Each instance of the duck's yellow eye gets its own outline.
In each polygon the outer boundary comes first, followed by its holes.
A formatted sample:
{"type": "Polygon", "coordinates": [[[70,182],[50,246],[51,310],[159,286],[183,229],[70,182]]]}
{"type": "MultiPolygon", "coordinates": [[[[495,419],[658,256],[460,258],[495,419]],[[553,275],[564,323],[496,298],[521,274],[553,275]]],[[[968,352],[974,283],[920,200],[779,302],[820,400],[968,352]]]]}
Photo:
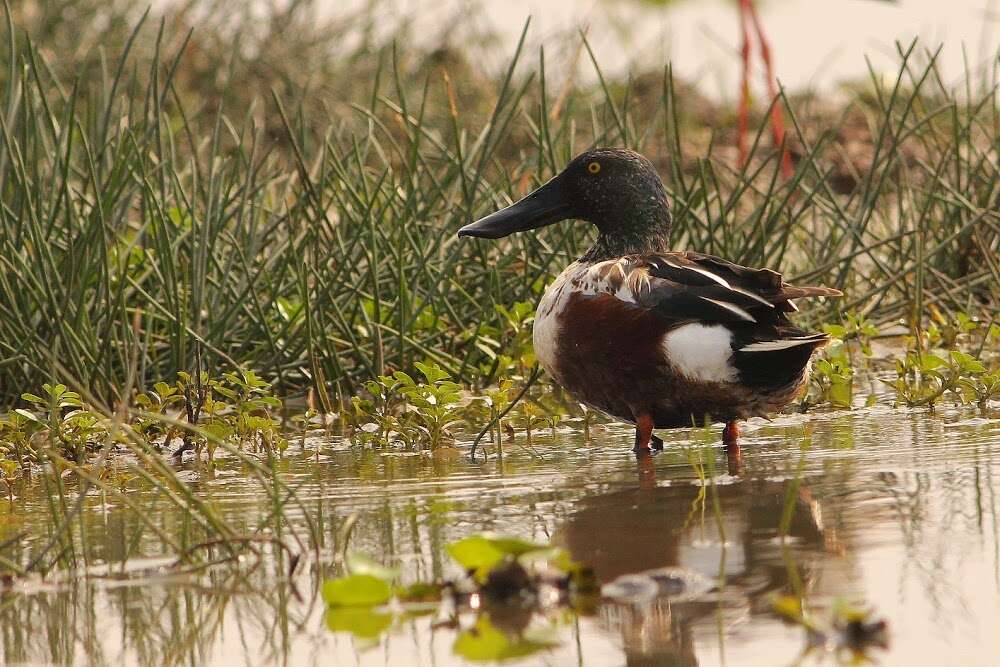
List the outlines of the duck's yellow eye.
{"type": "Polygon", "coordinates": [[[600,172],[601,168],[600,163],[595,161],[588,164],[588,171],[592,174],[596,174],[600,172]]]}

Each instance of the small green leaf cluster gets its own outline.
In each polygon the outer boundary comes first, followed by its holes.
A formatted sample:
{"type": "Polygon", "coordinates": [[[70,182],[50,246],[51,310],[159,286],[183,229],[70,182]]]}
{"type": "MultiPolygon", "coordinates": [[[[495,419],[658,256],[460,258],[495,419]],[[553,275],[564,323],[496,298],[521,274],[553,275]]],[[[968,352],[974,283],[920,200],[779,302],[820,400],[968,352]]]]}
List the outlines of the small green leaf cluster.
{"type": "MultiPolygon", "coordinates": [[[[497,317],[497,323],[478,324],[475,329],[467,332],[464,336],[481,354],[482,363],[479,364],[479,375],[487,381],[497,378],[512,375],[525,375],[535,362],[532,338],[532,333],[535,311],[535,303],[528,301],[517,301],[509,306],[496,302],[493,307],[497,317]]],[[[535,286],[539,294],[544,287],[544,283],[540,282],[535,286]]]]}
{"type": "MultiPolygon", "coordinates": [[[[356,637],[371,639],[390,627],[393,619],[392,602],[405,609],[441,603],[445,593],[449,592],[455,605],[473,605],[508,602],[516,598],[526,603],[540,604],[538,593],[542,587],[549,586],[558,592],[564,605],[572,594],[581,600],[600,594],[592,570],[574,561],[564,549],[491,533],[482,533],[449,544],[446,549],[453,559],[467,574],[467,579],[457,582],[419,582],[406,586],[398,585],[398,571],[381,565],[366,557],[349,554],[345,560],[347,575],[326,581],[321,591],[328,608],[327,624],[332,630],[352,632],[356,637]]],[[[477,644],[468,649],[477,652],[477,644]]]]}
{"type": "Polygon", "coordinates": [[[945,395],[949,395],[957,402],[963,404],[975,404],[985,410],[990,400],[1000,398],[1000,370],[989,371],[983,363],[970,354],[957,350],[937,352],[923,352],[918,349],[909,349],[903,359],[895,361],[896,379],[886,381],[896,392],[898,401],[910,407],[933,405],[945,395]]]}
{"type": "Polygon", "coordinates": [[[973,404],[985,411],[990,401],[1000,398],[1000,367],[988,368],[984,351],[991,342],[1000,341],[1000,327],[995,322],[987,326],[963,313],[958,313],[952,321],[933,311],[935,323],[926,330],[908,338],[908,348],[904,357],[895,362],[896,378],[886,381],[896,392],[898,402],[910,406],[932,406],[943,397],[948,396],[960,404],[973,404]],[[978,350],[976,355],[960,350],[958,346],[978,350]]]}
{"type": "MultiPolygon", "coordinates": [[[[926,330],[927,339],[930,345],[947,349],[952,349],[958,346],[962,339],[969,336],[980,329],[980,323],[965,313],[957,313],[954,319],[948,319],[942,316],[934,310],[935,321],[926,330]]],[[[991,332],[987,331],[986,336],[991,332]]]]}
{"type": "Polygon", "coordinates": [[[81,463],[88,452],[98,448],[107,442],[110,431],[108,421],[104,416],[85,406],[79,393],[68,389],[65,384],[44,383],[40,394],[26,392],[20,396],[30,407],[14,409],[0,429],[0,446],[15,453],[20,465],[25,463],[25,457],[36,460],[38,445],[44,444],[81,463]]]}
{"type": "Polygon", "coordinates": [[[204,436],[185,436],[194,444],[196,451],[207,450],[209,458],[213,458],[218,441],[229,441],[241,447],[251,446],[255,451],[281,454],[288,448],[288,441],[282,434],[276,413],[282,406],[281,400],[274,396],[271,384],[251,370],[241,370],[224,373],[221,378],[213,378],[203,370],[196,376],[186,372],[179,372],[176,384],[172,388],[160,383],[154,386],[154,391],[146,395],[146,400],[136,399],[142,404],[152,407],[159,401],[168,405],[179,403],[189,423],[200,428],[204,436]]]}
{"type": "MultiPolygon", "coordinates": [[[[226,440],[280,453],[288,446],[274,412],[283,404],[272,394],[271,385],[251,371],[242,370],[224,374],[220,380],[203,371],[196,377],[181,371],[174,383],[156,382],[151,390],[135,395],[131,430],[151,444],[169,440],[179,431],[178,419],[183,418],[201,431],[183,431],[186,440],[190,440],[198,451],[206,447],[211,458],[219,441],[226,440]]],[[[41,460],[40,447],[83,464],[88,455],[113,440],[119,443],[124,436],[121,428],[113,428],[112,420],[85,404],[80,394],[61,384],[45,383],[39,393],[24,392],[21,397],[28,407],[14,409],[0,423],[0,463],[11,459],[19,468],[41,460]]]]}
{"type": "Polygon", "coordinates": [[[842,324],[827,324],[823,326],[823,331],[833,337],[845,341],[856,341],[865,357],[871,357],[873,353],[870,340],[879,334],[879,330],[872,321],[860,314],[849,312],[843,315],[842,324]]]}
{"type": "Polygon", "coordinates": [[[382,375],[365,383],[365,388],[370,398],[354,397],[352,401],[356,422],[355,439],[362,444],[381,446],[396,441],[408,447],[435,449],[449,444],[453,441],[452,428],[461,421],[457,410],[461,397],[461,386],[449,379],[450,375],[436,364],[416,362],[415,366],[423,377],[423,382],[402,371],[397,371],[391,375],[382,375]]]}
{"type": "Polygon", "coordinates": [[[858,607],[839,599],[835,601],[827,621],[816,618],[805,610],[799,597],[787,596],[775,596],[771,601],[772,612],[786,621],[803,628],[807,634],[806,654],[814,650],[831,650],[848,653],[851,657],[851,665],[869,661],[867,654],[872,648],[888,649],[888,625],[885,620],[876,618],[871,610],[858,607]]]}
{"type": "MultiPolygon", "coordinates": [[[[850,408],[853,404],[857,361],[863,367],[873,354],[871,339],[880,333],[874,324],[862,315],[850,312],[843,315],[840,324],[824,324],[823,331],[833,338],[832,342],[825,348],[814,364],[810,376],[810,389],[803,406],[825,403],[842,408],[850,408]],[[861,358],[856,361],[854,347],[861,351],[861,358]]],[[[874,394],[868,400],[869,405],[874,403],[874,394]]]]}
{"type": "Polygon", "coordinates": [[[849,358],[845,351],[846,345],[840,341],[835,341],[830,345],[830,349],[814,363],[810,379],[812,387],[817,397],[816,402],[825,402],[837,407],[850,408],[853,402],[853,389],[854,371],[849,358]]]}
{"type": "Polygon", "coordinates": [[[138,394],[135,398],[135,405],[147,414],[138,416],[134,425],[137,431],[144,435],[153,437],[165,433],[166,423],[161,417],[166,415],[169,409],[184,402],[184,396],[181,392],[182,388],[181,384],[170,385],[163,381],[159,381],[154,384],[153,389],[147,392],[138,394]]]}

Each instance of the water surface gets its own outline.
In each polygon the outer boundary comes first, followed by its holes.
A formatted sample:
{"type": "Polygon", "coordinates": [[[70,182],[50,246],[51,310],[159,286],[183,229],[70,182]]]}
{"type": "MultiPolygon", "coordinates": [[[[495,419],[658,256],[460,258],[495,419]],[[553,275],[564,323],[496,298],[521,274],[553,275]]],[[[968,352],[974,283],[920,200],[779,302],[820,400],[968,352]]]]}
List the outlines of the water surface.
{"type": "MultiPolygon", "coordinates": [[[[682,430],[667,434],[667,449],[644,467],[632,458],[630,430],[616,426],[592,428],[589,439],[571,423],[556,433],[535,433],[532,452],[508,442],[503,462],[339,449],[336,440],[324,443],[319,459],[294,445],[280,467],[327,538],[317,558],[307,559],[290,582],[274,558],[236,574],[226,566],[180,575],[165,567],[155,540],[121,507],[94,494],[86,500],[82,521],[92,554],[117,573],[133,539],[150,561],[131,559],[125,576],[12,584],[0,602],[0,662],[7,664],[246,664],[459,665],[469,642],[492,632],[514,647],[543,647],[515,664],[795,665],[805,646],[805,632],[773,615],[771,601],[775,595],[799,595],[821,621],[837,599],[869,607],[889,622],[889,650],[873,649],[869,656],[880,665],[994,665],[1000,650],[1000,556],[996,492],[1000,479],[1000,421],[966,411],[909,411],[878,408],[780,417],[771,423],[755,420],[745,431],[742,463],[738,467],[702,433],[682,430]],[[344,622],[328,616],[316,591],[336,552],[335,536],[352,513],[357,515],[350,547],[401,569],[404,582],[458,575],[443,546],[473,532],[491,530],[565,545],[577,559],[591,563],[603,581],[666,566],[705,584],[632,604],[606,603],[580,616],[563,609],[544,614],[492,609],[487,620],[469,611],[450,624],[439,614],[378,619],[371,638],[329,629],[344,622]]],[[[185,464],[185,478],[228,519],[251,530],[270,509],[240,465],[222,463],[213,475],[196,464],[185,464]]],[[[22,558],[48,541],[46,499],[30,492],[5,507],[0,543],[20,534],[16,551],[22,558]]],[[[151,491],[140,488],[132,495],[172,535],[191,528],[151,491]]],[[[837,664],[851,658],[817,651],[801,664],[837,664]]],[[[293,510],[286,531],[302,524],[293,510]]]]}

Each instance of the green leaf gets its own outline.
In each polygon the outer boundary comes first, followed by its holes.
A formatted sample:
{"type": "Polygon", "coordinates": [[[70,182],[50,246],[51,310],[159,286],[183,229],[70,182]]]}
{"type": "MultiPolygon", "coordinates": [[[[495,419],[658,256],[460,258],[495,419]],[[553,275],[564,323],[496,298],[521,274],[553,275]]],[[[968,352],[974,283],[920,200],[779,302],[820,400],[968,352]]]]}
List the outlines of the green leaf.
{"type": "Polygon", "coordinates": [[[323,585],[322,594],[325,601],[329,606],[373,606],[385,604],[391,597],[391,589],[389,583],[383,579],[369,574],[353,574],[349,576],[328,580],[323,585]]]}
{"type": "Polygon", "coordinates": [[[852,403],[852,386],[848,383],[836,382],[830,386],[829,395],[831,402],[840,407],[851,407],[852,403]]]}
{"type": "Polygon", "coordinates": [[[401,383],[407,387],[412,387],[416,386],[416,384],[412,377],[406,373],[402,371],[395,371],[392,377],[397,381],[401,383]]]}
{"type": "Polygon", "coordinates": [[[206,424],[201,428],[212,438],[219,440],[224,440],[232,436],[234,432],[233,427],[226,423],[217,421],[206,424]]]}
{"type": "Polygon", "coordinates": [[[986,373],[986,367],[974,357],[972,355],[958,351],[950,351],[951,357],[961,370],[970,373],[986,373]]]}
{"type": "Polygon", "coordinates": [[[453,644],[453,652],[466,660],[477,662],[491,662],[523,657],[558,645],[557,641],[547,638],[530,639],[509,637],[495,627],[486,613],[478,618],[475,626],[460,633],[453,644]]]}
{"type": "Polygon", "coordinates": [[[223,396],[231,400],[239,400],[236,392],[228,388],[220,386],[215,386],[214,390],[223,396]]]}
{"type": "Polygon", "coordinates": [[[490,533],[483,533],[468,537],[448,545],[447,549],[452,558],[465,569],[481,572],[488,570],[508,556],[516,557],[529,552],[549,548],[545,545],[529,542],[520,539],[494,535],[490,533]]]}
{"type": "Polygon", "coordinates": [[[41,397],[37,395],[29,393],[22,393],[21,398],[26,401],[37,404],[45,405],[47,401],[41,397]]]}
{"type": "Polygon", "coordinates": [[[328,629],[335,632],[347,632],[361,639],[375,639],[392,626],[393,614],[375,611],[369,607],[334,607],[327,610],[325,617],[326,624],[328,629]]]}
{"type": "Polygon", "coordinates": [[[449,377],[448,373],[435,364],[427,364],[419,362],[415,362],[414,364],[417,368],[425,377],[428,383],[432,384],[438,381],[449,377]]]}
{"type": "Polygon", "coordinates": [[[932,370],[938,368],[947,364],[947,361],[938,356],[930,353],[925,353],[920,356],[920,366],[921,370],[932,370]]]}
{"type": "Polygon", "coordinates": [[[43,423],[41,419],[31,412],[27,410],[21,409],[15,409],[13,412],[35,423],[43,423]]]}
{"type": "Polygon", "coordinates": [[[846,329],[843,325],[835,324],[825,324],[822,328],[824,332],[834,337],[843,339],[846,333],[846,329]]]}

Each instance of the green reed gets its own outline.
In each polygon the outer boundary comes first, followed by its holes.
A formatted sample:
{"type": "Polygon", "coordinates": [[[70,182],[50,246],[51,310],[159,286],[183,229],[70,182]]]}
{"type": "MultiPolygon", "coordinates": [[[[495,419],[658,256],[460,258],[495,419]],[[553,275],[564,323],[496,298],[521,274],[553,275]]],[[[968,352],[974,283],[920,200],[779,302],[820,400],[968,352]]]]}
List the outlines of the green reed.
{"type": "MultiPolygon", "coordinates": [[[[547,281],[586,248],[591,231],[571,223],[493,243],[455,239],[457,227],[516,198],[551,176],[576,153],[594,144],[625,144],[645,152],[662,168],[673,203],[676,247],[715,253],[746,264],[778,266],[789,278],[844,287],[843,306],[880,324],[901,319],[918,326],[929,311],[987,313],[996,309],[998,277],[998,105],[993,87],[953,90],[939,77],[932,54],[901,46],[898,76],[887,84],[875,75],[834,113],[818,114],[813,99],[781,97],[797,169],[790,180],[781,179],[778,156],[760,123],[747,166],[736,168],[730,155],[732,123],[713,123],[707,137],[699,100],[666,69],[623,81],[600,71],[600,54],[583,42],[596,83],[558,83],[544,51],[532,56],[524,33],[498,73],[476,65],[478,53],[421,49],[365,33],[375,13],[311,27],[300,2],[292,14],[275,14],[258,35],[247,26],[225,32],[221,4],[196,2],[209,16],[190,33],[181,13],[156,23],[127,2],[110,10],[78,0],[79,13],[111,17],[98,34],[70,34],[46,13],[26,34],[8,9],[0,102],[0,400],[10,406],[25,389],[56,381],[87,389],[110,405],[128,399],[129,354],[136,354],[135,388],[199,367],[259,369],[284,396],[313,386],[325,409],[341,404],[367,379],[431,360],[465,383],[494,380],[505,342],[514,336],[498,304],[534,303],[547,281]],[[866,169],[835,166],[849,128],[861,127],[871,146],[866,169]]],[[[805,319],[815,321],[840,304],[819,304],[805,319]]],[[[410,25],[401,21],[395,36],[406,37],[410,25]]]]}

